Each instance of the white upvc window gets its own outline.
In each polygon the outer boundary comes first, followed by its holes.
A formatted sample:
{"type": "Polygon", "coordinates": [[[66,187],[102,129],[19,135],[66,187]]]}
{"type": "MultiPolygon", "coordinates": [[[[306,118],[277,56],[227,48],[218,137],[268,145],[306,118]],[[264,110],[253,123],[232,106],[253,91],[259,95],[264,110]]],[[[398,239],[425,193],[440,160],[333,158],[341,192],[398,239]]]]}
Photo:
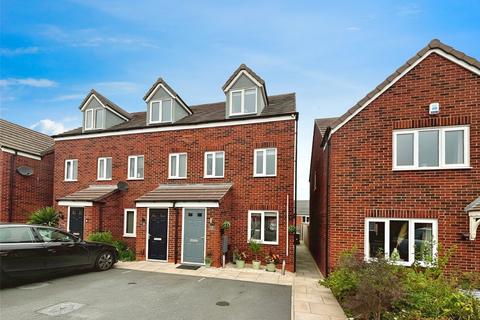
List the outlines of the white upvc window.
{"type": "Polygon", "coordinates": [[[187,177],[187,154],[185,153],[175,153],[169,155],[169,179],[186,179],[187,177]]]}
{"type": "Polygon", "coordinates": [[[173,104],[171,99],[164,99],[162,100],[155,100],[150,102],[150,110],[149,123],[163,123],[172,122],[173,104]]]}
{"type": "Polygon", "coordinates": [[[308,224],[309,222],[309,216],[302,216],[302,223],[308,224]]]}
{"type": "Polygon", "coordinates": [[[276,176],[277,158],[277,148],[268,148],[264,149],[254,149],[254,177],[261,177],[276,176]]]}
{"type": "Polygon", "coordinates": [[[128,159],[128,179],[131,180],[140,180],[144,178],[144,156],[142,155],[137,155],[135,156],[129,156],[128,159]]]}
{"type": "Polygon", "coordinates": [[[104,128],[105,116],[105,110],[103,109],[89,109],[85,111],[85,130],[99,129],[103,129],[104,128]]]}
{"type": "Polygon", "coordinates": [[[230,116],[249,114],[253,114],[257,113],[257,88],[251,88],[247,89],[234,90],[230,91],[230,116]]]}
{"type": "Polygon", "coordinates": [[[248,213],[248,230],[247,241],[254,240],[264,244],[278,245],[278,236],[279,224],[278,211],[262,211],[250,210],[248,213]]]}
{"type": "Polygon", "coordinates": [[[97,180],[111,180],[112,178],[112,158],[110,157],[100,157],[99,159],[98,157],[97,172],[97,180]]]}
{"type": "Polygon", "coordinates": [[[64,180],[67,181],[77,181],[78,169],[78,160],[76,159],[69,159],[65,161],[65,169],[64,180]]]}
{"type": "Polygon", "coordinates": [[[367,218],[365,221],[365,260],[375,259],[380,255],[384,255],[386,259],[394,261],[399,264],[408,266],[413,264],[416,261],[425,266],[434,262],[437,256],[438,234],[438,223],[436,219],[413,219],[391,218],[367,218]]]}
{"type": "Polygon", "coordinates": [[[205,152],[205,169],[204,178],[223,178],[224,176],[225,159],[225,155],[224,151],[218,151],[214,152],[205,152]]]}
{"type": "Polygon", "coordinates": [[[393,170],[420,170],[443,169],[456,169],[469,168],[470,163],[469,146],[469,126],[457,126],[455,127],[441,127],[403,130],[397,130],[393,131],[393,170]]]}
{"type": "Polygon", "coordinates": [[[124,232],[123,236],[126,237],[136,237],[136,209],[125,209],[124,212],[124,232]]]}

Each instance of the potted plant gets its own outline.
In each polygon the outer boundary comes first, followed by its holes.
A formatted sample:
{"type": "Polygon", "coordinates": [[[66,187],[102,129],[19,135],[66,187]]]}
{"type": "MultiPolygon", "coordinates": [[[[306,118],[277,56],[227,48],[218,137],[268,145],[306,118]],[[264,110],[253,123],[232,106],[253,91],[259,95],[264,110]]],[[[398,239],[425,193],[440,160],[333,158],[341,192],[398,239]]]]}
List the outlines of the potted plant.
{"type": "Polygon", "coordinates": [[[271,272],[275,272],[276,270],[276,265],[279,263],[280,259],[279,255],[271,253],[269,253],[269,254],[265,256],[266,267],[266,271],[271,272]]]}
{"type": "Polygon", "coordinates": [[[262,261],[258,260],[258,254],[260,253],[261,249],[261,245],[259,242],[252,239],[251,239],[249,243],[249,247],[253,254],[254,258],[254,260],[252,260],[252,263],[253,269],[259,270],[260,268],[261,262],[262,261]]]}
{"type": "Polygon", "coordinates": [[[295,234],[297,231],[297,229],[295,225],[289,225],[288,230],[289,233],[291,234],[295,234]]]}
{"type": "Polygon", "coordinates": [[[212,263],[212,259],[213,261],[211,253],[207,253],[207,255],[206,255],[204,260],[205,264],[206,267],[210,267],[212,263]]]}
{"type": "Polygon", "coordinates": [[[241,268],[240,269],[244,268],[245,264],[245,260],[247,259],[247,256],[245,252],[243,251],[234,251],[234,256],[236,263],[237,268],[241,268]]]}
{"type": "Polygon", "coordinates": [[[222,231],[224,231],[228,230],[231,226],[231,225],[230,221],[226,220],[224,221],[223,222],[221,226],[222,231]]]}

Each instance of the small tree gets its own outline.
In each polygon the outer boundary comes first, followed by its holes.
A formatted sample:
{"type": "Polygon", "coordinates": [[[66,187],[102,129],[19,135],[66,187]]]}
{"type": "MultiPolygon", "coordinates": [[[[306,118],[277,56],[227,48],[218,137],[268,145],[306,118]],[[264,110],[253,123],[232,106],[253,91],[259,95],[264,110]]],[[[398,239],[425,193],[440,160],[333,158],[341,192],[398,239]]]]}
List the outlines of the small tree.
{"type": "Polygon", "coordinates": [[[39,209],[33,213],[31,215],[27,223],[31,224],[42,225],[57,227],[59,223],[60,216],[58,212],[52,207],[46,207],[39,209]]]}
{"type": "Polygon", "coordinates": [[[249,247],[253,254],[255,258],[255,261],[259,261],[258,259],[258,255],[261,251],[261,244],[258,242],[252,239],[251,239],[249,243],[249,247]]]}

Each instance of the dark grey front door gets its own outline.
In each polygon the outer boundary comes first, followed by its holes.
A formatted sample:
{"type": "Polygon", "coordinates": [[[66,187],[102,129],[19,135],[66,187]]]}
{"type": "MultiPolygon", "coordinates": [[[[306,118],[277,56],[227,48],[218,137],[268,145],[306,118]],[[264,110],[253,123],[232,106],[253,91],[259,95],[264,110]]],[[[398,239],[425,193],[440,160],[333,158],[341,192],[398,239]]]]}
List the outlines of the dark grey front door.
{"type": "Polygon", "coordinates": [[[74,235],[83,239],[84,225],[84,208],[77,207],[71,207],[70,209],[69,224],[68,229],[70,233],[74,234],[74,235]]]}
{"type": "Polygon", "coordinates": [[[161,260],[167,260],[167,244],[168,214],[168,209],[149,209],[149,221],[148,244],[148,259],[161,260]]]}
{"type": "Polygon", "coordinates": [[[184,220],[183,249],[183,263],[195,263],[202,264],[204,263],[205,245],[205,224],[206,214],[205,209],[185,209],[184,220]]]}

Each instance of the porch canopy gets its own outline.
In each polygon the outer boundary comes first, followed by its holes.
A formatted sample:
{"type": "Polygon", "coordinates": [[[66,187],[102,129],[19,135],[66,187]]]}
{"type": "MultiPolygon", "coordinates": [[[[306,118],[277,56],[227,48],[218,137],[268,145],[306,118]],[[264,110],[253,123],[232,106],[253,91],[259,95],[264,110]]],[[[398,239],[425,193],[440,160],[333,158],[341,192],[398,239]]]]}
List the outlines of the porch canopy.
{"type": "Polygon", "coordinates": [[[85,206],[92,206],[94,202],[103,202],[103,198],[104,199],[117,191],[118,189],[117,185],[91,185],[84,189],[79,190],[73,193],[57,199],[59,205],[68,206],[79,205],[81,204],[85,206]]]}
{"type": "Polygon", "coordinates": [[[469,214],[469,225],[470,240],[475,240],[476,238],[477,230],[480,226],[480,197],[479,197],[465,207],[465,211],[469,214]]]}
{"type": "Polygon", "coordinates": [[[232,183],[211,183],[207,184],[162,184],[154,190],[145,194],[136,200],[137,207],[182,207],[194,205],[209,207],[218,207],[218,203],[228,192],[232,187],[232,183]]]}

